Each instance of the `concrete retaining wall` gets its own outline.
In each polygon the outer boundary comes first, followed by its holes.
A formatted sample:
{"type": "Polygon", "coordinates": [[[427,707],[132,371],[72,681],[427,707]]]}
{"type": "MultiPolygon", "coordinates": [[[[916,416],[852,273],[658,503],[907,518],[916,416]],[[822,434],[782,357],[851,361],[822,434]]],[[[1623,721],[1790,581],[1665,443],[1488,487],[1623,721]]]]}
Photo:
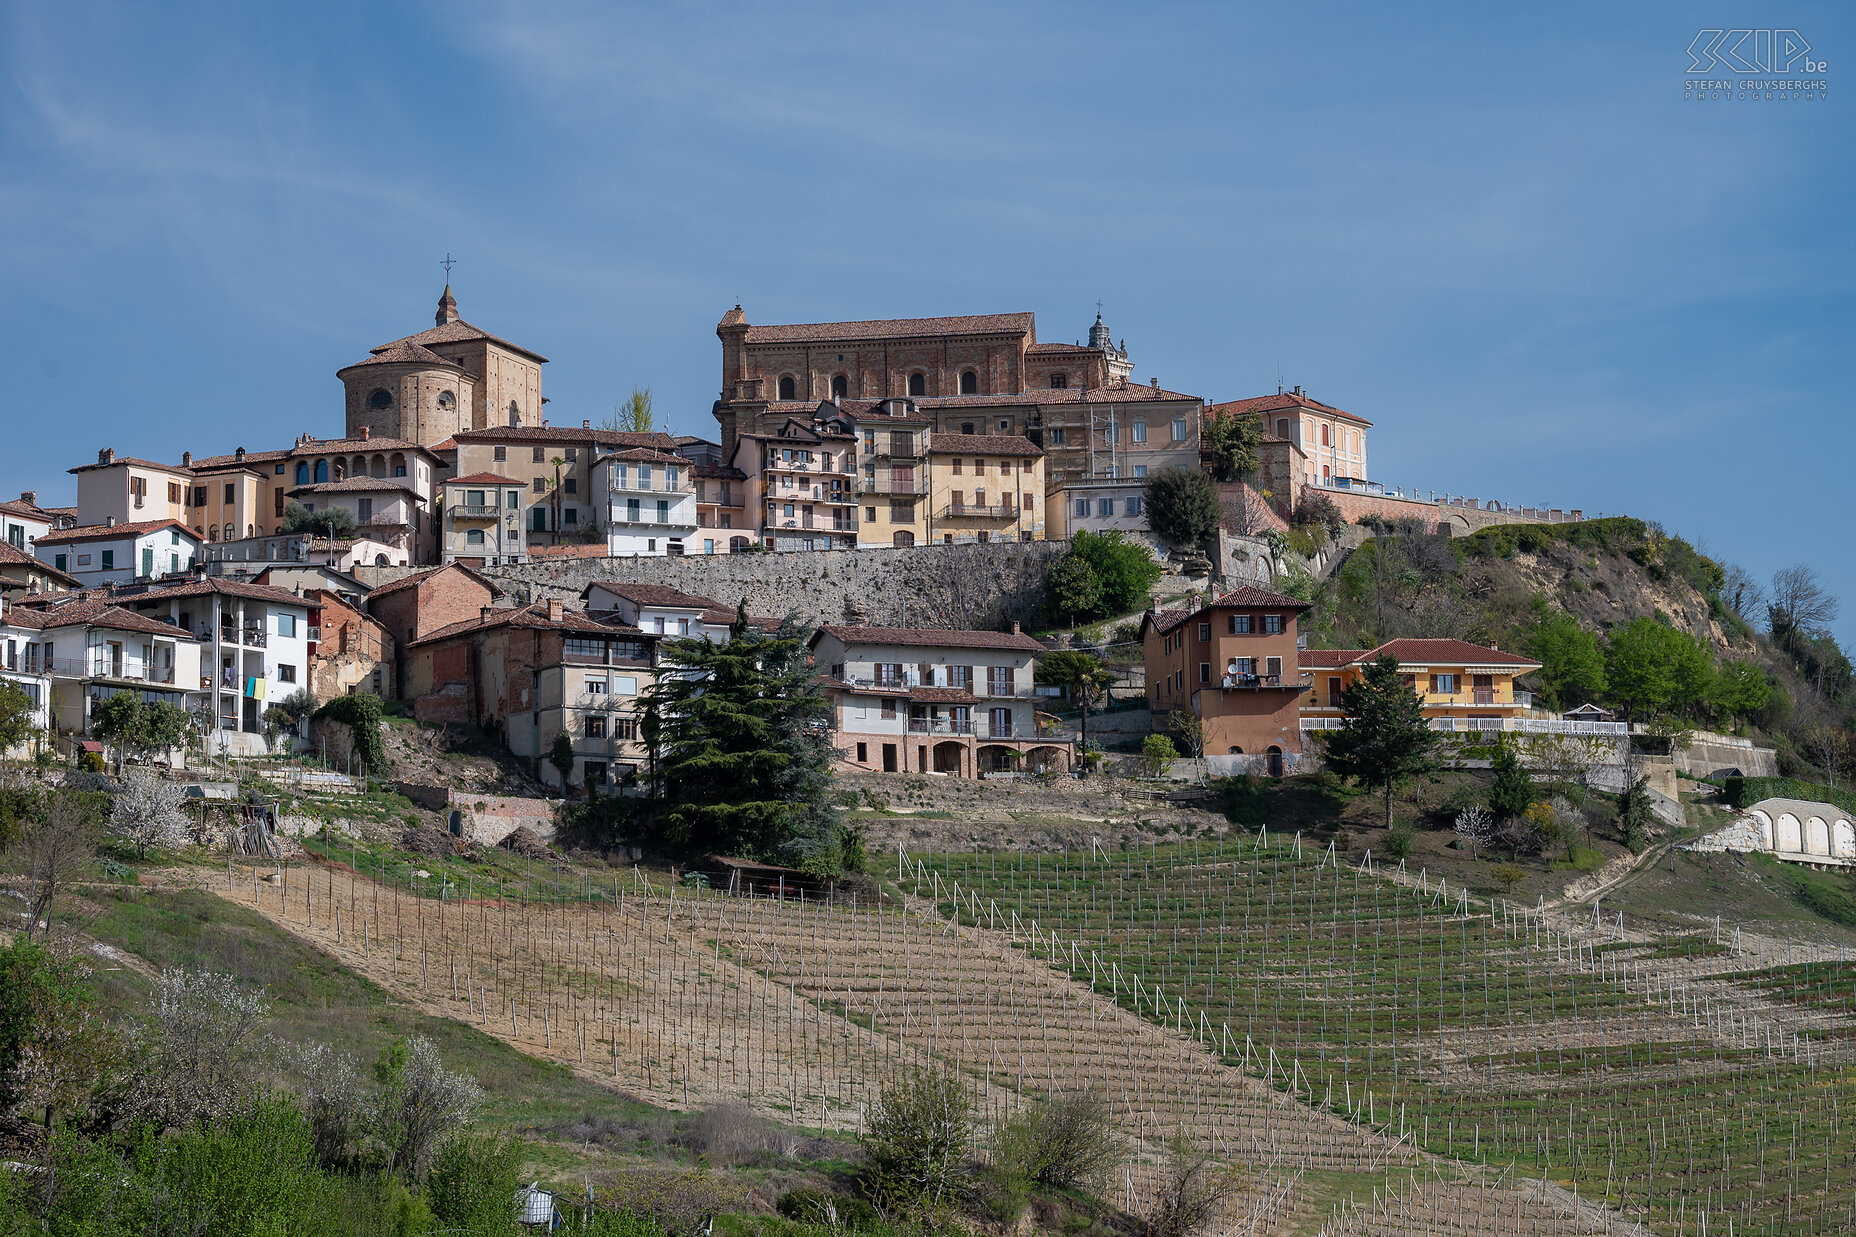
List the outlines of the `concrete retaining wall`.
{"type": "Polygon", "coordinates": [[[1674,756],[1675,768],[1681,773],[1695,777],[1707,777],[1736,767],[1747,777],[1776,777],[1780,774],[1775,750],[1758,746],[1746,739],[1697,730],[1689,746],[1674,756]]]}

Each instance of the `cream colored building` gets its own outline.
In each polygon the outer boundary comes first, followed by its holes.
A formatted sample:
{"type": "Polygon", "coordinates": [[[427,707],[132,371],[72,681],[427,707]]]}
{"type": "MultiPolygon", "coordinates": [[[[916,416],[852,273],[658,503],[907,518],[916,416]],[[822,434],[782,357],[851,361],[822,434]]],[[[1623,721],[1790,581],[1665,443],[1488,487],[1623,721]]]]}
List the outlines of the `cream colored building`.
{"type": "Polygon", "coordinates": [[[475,567],[523,561],[527,555],[522,518],[526,487],[514,479],[487,472],[447,480],[443,486],[443,563],[462,562],[475,567]]]}

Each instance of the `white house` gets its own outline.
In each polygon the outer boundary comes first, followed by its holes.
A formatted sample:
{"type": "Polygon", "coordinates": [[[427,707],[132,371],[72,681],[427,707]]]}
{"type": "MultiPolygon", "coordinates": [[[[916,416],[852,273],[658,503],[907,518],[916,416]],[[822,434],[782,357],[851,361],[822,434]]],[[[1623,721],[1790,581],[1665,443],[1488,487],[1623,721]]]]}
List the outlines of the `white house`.
{"type": "Polygon", "coordinates": [[[582,592],[589,614],[610,614],[648,634],[675,637],[699,637],[705,635],[719,642],[727,640],[735,611],[709,598],[687,594],[665,585],[601,581],[589,584],[582,592]]]}
{"type": "Polygon", "coordinates": [[[410,477],[390,478],[355,476],[343,479],[295,487],[288,491],[288,497],[311,513],[340,509],[353,517],[358,535],[390,546],[388,566],[420,565],[433,561],[436,544],[435,520],[427,510],[429,501],[410,477]]]}
{"type": "Polygon", "coordinates": [[[0,628],[0,644],[9,666],[18,665],[18,675],[38,680],[45,692],[45,728],[72,740],[89,735],[97,703],[121,692],[134,692],[149,701],[165,701],[191,714],[209,698],[201,666],[201,644],[195,636],[155,617],[135,612],[108,595],[67,601],[50,600],[42,607],[9,607],[0,628]]]}
{"type": "Polygon", "coordinates": [[[115,596],[117,604],[197,636],[201,647],[201,673],[209,682],[215,726],[212,749],[239,755],[261,755],[267,748],[262,717],[267,706],[308,687],[311,633],[308,621],[313,602],[291,590],[220,578],[206,578],[115,596]]]}
{"type": "Polygon", "coordinates": [[[887,772],[915,772],[972,777],[984,772],[1051,772],[1070,767],[1073,740],[1066,734],[1045,733],[1036,716],[1035,663],[1044,647],[1014,626],[1011,632],[825,625],[813,633],[811,649],[835,708],[841,761],[849,767],[887,772]]]}
{"type": "Polygon", "coordinates": [[[36,492],[24,490],[18,500],[0,502],[0,537],[15,549],[31,554],[37,538],[53,530],[57,523],[56,516],[39,508],[36,502],[36,492]]]}
{"type": "Polygon", "coordinates": [[[678,455],[642,447],[630,447],[601,456],[595,462],[593,480],[596,502],[602,507],[606,523],[608,552],[612,556],[681,554],[700,526],[690,461],[678,455]]]}
{"type": "Polygon", "coordinates": [[[168,519],[123,524],[110,517],[102,524],[51,531],[37,536],[33,551],[40,560],[76,578],[84,588],[188,572],[203,543],[201,537],[178,520],[168,519]]]}

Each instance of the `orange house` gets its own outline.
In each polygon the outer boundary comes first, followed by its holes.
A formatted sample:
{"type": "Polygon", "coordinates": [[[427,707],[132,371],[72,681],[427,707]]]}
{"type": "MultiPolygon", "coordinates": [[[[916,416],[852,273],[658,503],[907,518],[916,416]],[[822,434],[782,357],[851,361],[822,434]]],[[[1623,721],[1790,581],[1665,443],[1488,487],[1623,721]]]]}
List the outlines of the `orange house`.
{"type": "Polygon", "coordinates": [[[1369,650],[1302,649],[1298,664],[1310,680],[1300,706],[1303,730],[1336,729],[1342,721],[1341,695],[1346,685],[1358,679],[1365,665],[1388,653],[1397,659],[1404,680],[1420,695],[1424,715],[1437,730],[1502,730],[1507,720],[1528,717],[1532,709],[1531,693],[1515,688],[1516,678],[1542,668],[1537,660],[1454,639],[1399,638],[1369,650]]]}
{"type": "Polygon", "coordinates": [[[1167,713],[1182,710],[1198,715],[1204,727],[1204,753],[1215,773],[1266,772],[1276,776],[1296,765],[1301,751],[1298,700],[1308,687],[1297,660],[1297,623],[1308,603],[1252,586],[1240,586],[1195,610],[1148,611],[1141,623],[1148,696],[1158,727],[1167,713]]]}

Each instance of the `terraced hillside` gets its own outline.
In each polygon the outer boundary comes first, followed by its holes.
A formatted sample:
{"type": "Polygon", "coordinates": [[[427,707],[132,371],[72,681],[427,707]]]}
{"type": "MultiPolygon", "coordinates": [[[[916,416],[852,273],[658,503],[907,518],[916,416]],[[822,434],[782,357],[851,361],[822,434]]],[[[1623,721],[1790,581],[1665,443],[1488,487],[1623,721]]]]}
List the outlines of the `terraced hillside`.
{"type": "Polygon", "coordinates": [[[1856,1145],[1845,1124],[1856,1097],[1855,972],[1848,960],[1793,949],[1758,955],[1770,942],[1655,938],[1606,925],[1589,911],[1574,919],[1483,901],[1418,876],[1358,869],[1265,835],[1248,841],[1061,855],[898,855],[896,874],[951,918],[997,930],[1097,994],[1195,1041],[1307,1106],[1446,1159],[1556,1182],[1662,1233],[1726,1232],[1835,1233],[1856,1232],[1856,1145]]]}
{"type": "Polygon", "coordinates": [[[1171,1144],[1181,1140],[1250,1170],[1251,1187],[1232,1218],[1256,1233],[1373,1232],[1375,1225],[1432,1216],[1420,1232],[1566,1234],[1603,1231],[1601,1223],[1558,1198],[1438,1164],[1381,1119],[1379,1129],[1310,1106],[1250,1075],[1204,1035],[1140,1016],[1013,944],[1011,931],[939,920],[927,902],[902,910],[739,899],[579,871],[559,871],[496,893],[411,869],[402,883],[370,880],[342,863],[322,862],[273,874],[234,870],[201,879],[219,895],[253,907],[423,1009],[465,1020],[524,1049],[674,1108],[739,1096],[805,1125],[851,1129],[876,1084],[894,1067],[937,1058],[962,1070],[987,1121],[1001,1120],[1024,1097],[1091,1084],[1108,1095],[1130,1151],[1116,1200],[1138,1208],[1171,1144]]]}

